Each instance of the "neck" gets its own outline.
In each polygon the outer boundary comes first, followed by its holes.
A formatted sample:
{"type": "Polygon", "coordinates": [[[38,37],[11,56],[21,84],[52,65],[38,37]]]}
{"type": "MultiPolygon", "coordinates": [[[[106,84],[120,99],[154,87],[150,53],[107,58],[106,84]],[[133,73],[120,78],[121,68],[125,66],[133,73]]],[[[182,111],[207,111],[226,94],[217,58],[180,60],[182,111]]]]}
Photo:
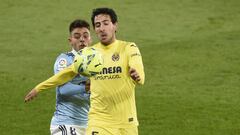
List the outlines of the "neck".
{"type": "Polygon", "coordinates": [[[76,51],[73,47],[71,52],[75,55],[76,55],[78,51],[76,51]]]}
{"type": "Polygon", "coordinates": [[[118,39],[114,38],[110,41],[111,42],[105,43],[101,42],[101,44],[104,44],[102,45],[107,46],[113,43],[118,39]]]}

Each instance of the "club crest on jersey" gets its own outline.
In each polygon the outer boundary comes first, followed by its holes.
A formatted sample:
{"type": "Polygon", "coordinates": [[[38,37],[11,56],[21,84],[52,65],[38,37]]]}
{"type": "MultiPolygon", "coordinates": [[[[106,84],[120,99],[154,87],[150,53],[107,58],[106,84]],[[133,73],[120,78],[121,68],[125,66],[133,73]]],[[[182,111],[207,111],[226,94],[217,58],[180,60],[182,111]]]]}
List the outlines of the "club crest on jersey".
{"type": "Polygon", "coordinates": [[[114,53],[112,56],[112,60],[114,61],[118,61],[120,58],[119,54],[118,53],[114,53]]]}

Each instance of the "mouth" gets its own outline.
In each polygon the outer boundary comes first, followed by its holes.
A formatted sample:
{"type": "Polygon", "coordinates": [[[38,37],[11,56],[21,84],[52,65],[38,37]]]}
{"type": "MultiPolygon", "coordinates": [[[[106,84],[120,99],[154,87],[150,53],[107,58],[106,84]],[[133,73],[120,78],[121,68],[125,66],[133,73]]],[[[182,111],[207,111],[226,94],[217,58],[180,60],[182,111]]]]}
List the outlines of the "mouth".
{"type": "Polygon", "coordinates": [[[106,39],[107,38],[107,34],[102,34],[100,35],[101,39],[106,39]]]}
{"type": "Polygon", "coordinates": [[[80,46],[87,46],[84,44],[80,44],[80,46]]]}
{"type": "Polygon", "coordinates": [[[81,43],[80,45],[79,43],[79,47],[83,48],[87,46],[87,45],[81,43]]]}

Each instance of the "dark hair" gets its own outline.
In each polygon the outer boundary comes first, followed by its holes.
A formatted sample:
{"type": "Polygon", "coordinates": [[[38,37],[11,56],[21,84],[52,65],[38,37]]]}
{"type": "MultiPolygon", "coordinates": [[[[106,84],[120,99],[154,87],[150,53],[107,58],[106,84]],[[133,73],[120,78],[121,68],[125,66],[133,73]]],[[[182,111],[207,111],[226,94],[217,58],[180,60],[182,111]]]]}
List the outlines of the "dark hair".
{"type": "Polygon", "coordinates": [[[93,9],[92,14],[92,15],[91,19],[93,27],[95,27],[94,20],[95,16],[99,15],[100,14],[105,14],[109,15],[113,24],[117,22],[117,16],[114,10],[110,8],[95,8],[97,9],[93,9]]]}
{"type": "Polygon", "coordinates": [[[76,28],[88,28],[86,29],[90,30],[90,27],[88,22],[84,20],[78,19],[76,20],[75,20],[71,23],[69,27],[69,31],[70,33],[76,28]]]}

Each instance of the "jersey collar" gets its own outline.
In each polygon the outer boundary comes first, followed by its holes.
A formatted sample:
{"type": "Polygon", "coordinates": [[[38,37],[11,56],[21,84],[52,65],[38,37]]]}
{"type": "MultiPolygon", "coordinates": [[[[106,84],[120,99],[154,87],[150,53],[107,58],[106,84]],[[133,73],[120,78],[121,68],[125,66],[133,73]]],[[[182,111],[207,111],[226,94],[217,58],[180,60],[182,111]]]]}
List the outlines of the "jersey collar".
{"type": "Polygon", "coordinates": [[[114,42],[106,46],[107,45],[103,45],[101,42],[100,44],[103,49],[109,49],[115,46],[118,42],[118,40],[115,40],[114,42]]]}
{"type": "Polygon", "coordinates": [[[72,50],[71,52],[75,55],[74,56],[78,55],[77,51],[73,49],[72,50]]]}

